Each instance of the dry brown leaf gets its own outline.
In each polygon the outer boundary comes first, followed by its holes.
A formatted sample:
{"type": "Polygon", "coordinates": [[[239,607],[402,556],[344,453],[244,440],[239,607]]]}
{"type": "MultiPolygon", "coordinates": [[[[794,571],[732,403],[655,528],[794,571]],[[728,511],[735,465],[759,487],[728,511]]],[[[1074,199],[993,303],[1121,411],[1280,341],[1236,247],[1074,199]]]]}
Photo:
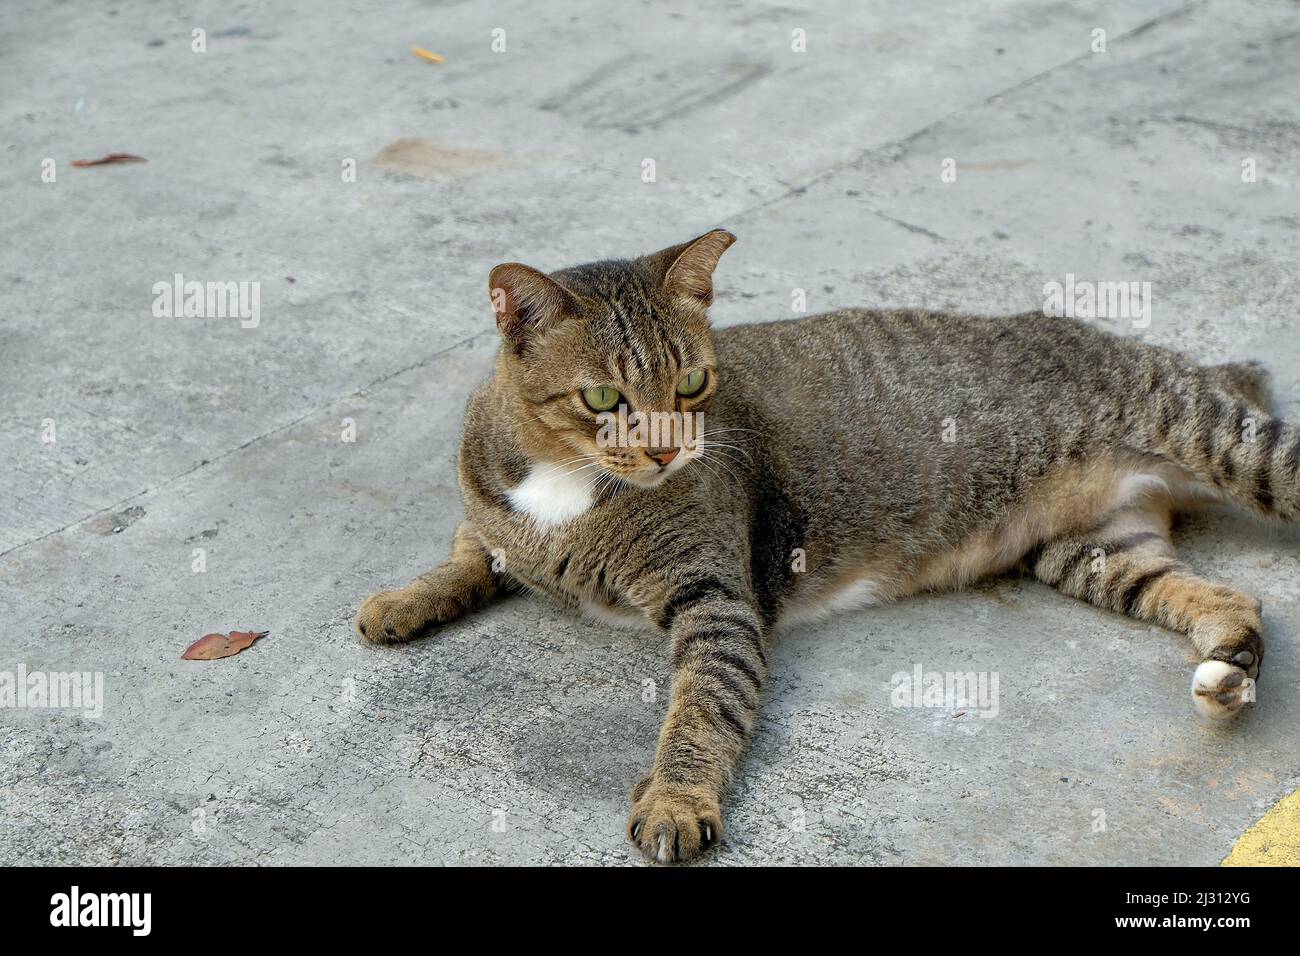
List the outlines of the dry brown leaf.
{"type": "Polygon", "coordinates": [[[190,645],[182,655],[182,659],[193,660],[214,660],[236,655],[259,639],[267,635],[270,631],[254,632],[241,632],[235,631],[228,634],[213,633],[205,635],[190,645]]]}
{"type": "Polygon", "coordinates": [[[131,154],[123,153],[113,153],[98,159],[90,160],[76,160],[71,162],[71,167],[82,168],[104,165],[127,163],[141,163],[148,162],[145,158],[131,154]]]}

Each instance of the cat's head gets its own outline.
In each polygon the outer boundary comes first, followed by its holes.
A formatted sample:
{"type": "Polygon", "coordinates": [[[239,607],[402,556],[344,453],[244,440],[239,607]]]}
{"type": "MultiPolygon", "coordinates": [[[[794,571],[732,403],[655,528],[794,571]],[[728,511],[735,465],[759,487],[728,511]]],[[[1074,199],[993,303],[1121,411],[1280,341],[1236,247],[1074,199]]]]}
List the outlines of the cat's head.
{"type": "Polygon", "coordinates": [[[499,391],[520,444],[533,459],[593,479],[602,472],[639,487],[653,487],[702,454],[701,425],[719,384],[707,313],[713,297],[712,274],[722,254],[736,239],[730,232],[715,230],[693,240],[638,259],[597,262],[548,274],[518,263],[501,264],[490,272],[489,291],[503,345],[498,366],[499,391]]]}

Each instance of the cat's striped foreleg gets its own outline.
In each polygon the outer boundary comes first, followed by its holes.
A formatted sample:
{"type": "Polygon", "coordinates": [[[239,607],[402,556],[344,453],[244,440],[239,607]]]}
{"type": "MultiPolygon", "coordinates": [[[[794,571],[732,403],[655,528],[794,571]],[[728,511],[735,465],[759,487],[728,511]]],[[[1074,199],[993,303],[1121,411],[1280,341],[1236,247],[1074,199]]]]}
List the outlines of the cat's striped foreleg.
{"type": "Polygon", "coordinates": [[[477,535],[468,524],[462,524],[456,532],[451,555],[438,567],[422,575],[403,588],[375,593],[366,598],[355,616],[354,627],[363,639],[372,643],[397,643],[413,640],[428,633],[437,626],[484,605],[498,594],[502,583],[501,576],[493,571],[493,559],[484,549],[477,535]]]}
{"type": "Polygon", "coordinates": [[[671,702],[661,733],[652,772],[635,788],[628,828],[629,838],[650,858],[662,863],[687,861],[720,840],[722,834],[721,799],[755,726],[766,669],[762,624],[756,610],[726,581],[705,576],[682,581],[669,592],[658,620],[670,633],[674,674],[671,702]]]}

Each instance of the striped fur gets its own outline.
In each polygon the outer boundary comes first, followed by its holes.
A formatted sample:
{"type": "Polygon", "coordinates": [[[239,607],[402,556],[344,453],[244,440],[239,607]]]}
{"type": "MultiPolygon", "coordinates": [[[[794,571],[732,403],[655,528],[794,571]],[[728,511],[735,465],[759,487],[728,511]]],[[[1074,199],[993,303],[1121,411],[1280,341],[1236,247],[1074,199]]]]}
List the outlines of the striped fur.
{"type": "Polygon", "coordinates": [[[628,836],[648,857],[664,862],[690,859],[722,837],[722,798],[755,726],[767,673],[766,640],[778,619],[967,583],[1018,565],[1064,593],[1189,635],[1203,662],[1192,689],[1199,708],[1217,716],[1232,714],[1247,700],[1263,656],[1258,603],[1233,589],[1202,579],[1176,559],[1168,535],[1170,514],[1217,498],[1286,520],[1300,519],[1300,431],[1269,414],[1263,372],[1251,364],[1202,368],[1177,353],[1106,334],[1085,323],[1033,314],[994,319],[912,310],[850,310],[805,319],[709,330],[712,271],[733,237],[717,231],[642,259],[596,263],[547,275],[516,263],[494,269],[490,287],[503,342],[495,373],[469,403],[458,465],[466,515],[448,562],[405,588],[369,597],[358,613],[357,629],[371,641],[409,640],[511,589],[524,588],[613,620],[638,619],[667,636],[675,679],[651,773],[634,789],[628,836]],[[702,445],[666,471],[642,449],[600,449],[581,391],[595,385],[615,388],[640,410],[703,412],[702,445]],[[688,400],[674,392],[687,369],[708,371],[708,387],[688,400]],[[563,488],[565,502],[545,500],[548,487],[563,488]]]}

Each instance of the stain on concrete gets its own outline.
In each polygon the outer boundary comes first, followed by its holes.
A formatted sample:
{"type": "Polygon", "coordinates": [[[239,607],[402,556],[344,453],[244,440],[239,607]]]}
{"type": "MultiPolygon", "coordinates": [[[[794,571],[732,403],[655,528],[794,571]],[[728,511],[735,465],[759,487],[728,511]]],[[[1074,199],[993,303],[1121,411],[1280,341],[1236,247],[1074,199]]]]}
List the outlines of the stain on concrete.
{"type": "Polygon", "coordinates": [[[483,170],[497,164],[498,157],[486,151],[443,147],[424,139],[408,138],[398,140],[384,147],[372,160],[374,165],[401,174],[423,178],[435,178],[447,176],[459,176],[483,170]]]}
{"type": "Polygon", "coordinates": [[[84,530],[97,534],[106,535],[120,533],[146,515],[146,510],[141,506],[131,506],[122,510],[88,520],[83,526],[84,530]]]}

